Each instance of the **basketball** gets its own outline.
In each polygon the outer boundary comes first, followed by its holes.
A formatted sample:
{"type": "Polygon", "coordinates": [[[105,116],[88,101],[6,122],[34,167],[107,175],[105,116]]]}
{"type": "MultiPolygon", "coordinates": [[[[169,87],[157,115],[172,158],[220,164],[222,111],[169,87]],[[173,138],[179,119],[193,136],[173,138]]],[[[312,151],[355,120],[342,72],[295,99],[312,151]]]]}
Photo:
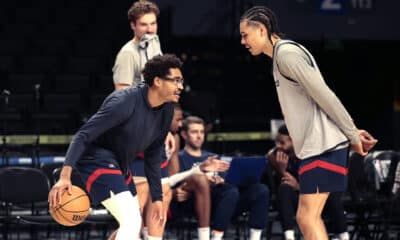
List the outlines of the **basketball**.
{"type": "Polygon", "coordinates": [[[89,213],[90,205],[90,201],[88,196],[85,191],[78,187],[74,185],[72,187],[72,193],[70,196],[66,190],[62,195],[61,199],[61,203],[56,207],[51,207],[49,211],[53,219],[60,224],[66,226],[74,226],[79,224],[85,220],[89,213]]]}

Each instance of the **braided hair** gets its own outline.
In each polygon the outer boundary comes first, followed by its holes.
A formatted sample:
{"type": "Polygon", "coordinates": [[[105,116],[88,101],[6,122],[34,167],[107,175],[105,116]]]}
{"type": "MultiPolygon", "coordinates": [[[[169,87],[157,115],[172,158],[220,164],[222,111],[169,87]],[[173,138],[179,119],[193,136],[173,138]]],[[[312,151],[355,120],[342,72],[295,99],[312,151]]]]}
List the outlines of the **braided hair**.
{"type": "Polygon", "coordinates": [[[272,42],[272,34],[274,34],[282,38],[284,36],[282,32],[280,32],[278,25],[276,16],[272,10],[264,6],[254,6],[246,11],[242,16],[240,19],[240,22],[246,21],[248,25],[256,25],[263,24],[266,28],[268,31],[268,36],[270,41],[272,42]]]}

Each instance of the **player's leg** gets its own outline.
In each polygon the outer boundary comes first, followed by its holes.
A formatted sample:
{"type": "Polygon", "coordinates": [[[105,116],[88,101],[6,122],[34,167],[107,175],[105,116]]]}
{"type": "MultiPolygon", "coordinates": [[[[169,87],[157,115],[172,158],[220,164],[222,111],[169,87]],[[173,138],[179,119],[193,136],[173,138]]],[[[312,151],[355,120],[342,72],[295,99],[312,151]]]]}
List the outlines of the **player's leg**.
{"type": "Polygon", "coordinates": [[[186,183],[183,189],[193,193],[195,205],[194,207],[198,220],[198,227],[201,228],[210,226],[211,202],[210,189],[210,185],[208,180],[205,175],[196,174],[186,179],[186,183]]]}
{"type": "Polygon", "coordinates": [[[259,183],[254,183],[248,185],[240,190],[240,195],[236,214],[240,214],[247,211],[249,212],[249,218],[248,225],[250,229],[250,233],[249,240],[257,240],[261,239],[261,235],[263,230],[267,227],[268,218],[269,200],[269,190],[267,186],[263,184],[259,183]]]}
{"type": "Polygon", "coordinates": [[[198,222],[198,234],[199,240],[210,240],[210,220],[211,208],[210,185],[208,180],[206,176],[202,174],[194,174],[186,179],[182,186],[184,190],[191,193],[191,197],[187,200],[183,202],[174,201],[171,207],[171,212],[173,218],[185,216],[189,216],[196,215],[198,222]]]}
{"type": "Polygon", "coordinates": [[[234,214],[236,210],[239,197],[239,192],[236,186],[235,186],[226,183],[224,184],[217,185],[212,188],[212,220],[213,224],[212,229],[212,239],[217,240],[222,239],[224,233],[228,227],[234,214]]]}
{"type": "Polygon", "coordinates": [[[110,159],[104,160],[100,159],[96,159],[96,161],[91,160],[85,161],[80,161],[76,166],[82,177],[86,185],[86,189],[90,196],[93,204],[95,205],[100,203],[112,214],[119,224],[119,228],[116,234],[114,234],[116,240],[129,239],[137,239],[139,234],[141,223],[141,218],[138,201],[134,184],[130,175],[124,176],[119,168],[116,167],[115,160],[110,159]]]}
{"type": "Polygon", "coordinates": [[[146,214],[147,208],[146,208],[149,197],[149,188],[146,177],[139,177],[135,176],[134,179],[135,187],[136,185],[137,194],[139,202],[140,210],[142,218],[143,219],[141,229],[142,237],[147,240],[148,233],[148,229],[146,223],[146,214]]]}
{"type": "Polygon", "coordinates": [[[144,213],[145,206],[148,200],[149,196],[149,187],[147,181],[145,177],[136,177],[136,175],[133,179],[136,189],[142,216],[145,217],[143,213],[144,213]]]}
{"type": "Polygon", "coordinates": [[[342,193],[340,192],[332,192],[329,196],[328,198],[325,206],[324,213],[327,214],[331,221],[332,231],[340,240],[349,239],[349,234],[347,228],[347,224],[346,219],[345,212],[342,199],[342,193]]]}
{"type": "Polygon", "coordinates": [[[299,199],[299,204],[296,218],[299,226],[303,235],[305,240],[320,240],[329,239],[323,222],[321,216],[322,211],[326,201],[330,193],[321,193],[317,192],[312,194],[300,194],[299,199]]]}
{"type": "MultiPolygon", "coordinates": [[[[153,205],[151,200],[151,196],[150,196],[146,205],[145,220],[146,218],[146,225],[148,229],[148,238],[149,240],[154,239],[161,239],[163,235],[167,219],[166,218],[161,222],[158,220],[156,220],[151,217],[154,213],[153,205]]],[[[172,198],[172,193],[170,188],[168,184],[164,184],[162,185],[163,195],[163,209],[165,216],[167,212],[172,198]]]]}
{"type": "Polygon", "coordinates": [[[348,148],[344,148],[338,150],[327,152],[321,155],[300,161],[299,176],[300,189],[299,204],[297,212],[297,221],[305,239],[328,239],[328,237],[321,215],[330,192],[342,192],[345,190],[347,183],[347,166],[348,148]]]}
{"type": "Polygon", "coordinates": [[[278,198],[277,205],[280,216],[282,226],[284,234],[286,240],[295,240],[295,231],[294,231],[296,224],[295,218],[298,205],[298,192],[290,186],[286,184],[280,184],[278,188],[278,198]]]}
{"type": "Polygon", "coordinates": [[[113,231],[112,233],[108,238],[108,240],[115,240],[116,238],[117,230],[113,231]]]}

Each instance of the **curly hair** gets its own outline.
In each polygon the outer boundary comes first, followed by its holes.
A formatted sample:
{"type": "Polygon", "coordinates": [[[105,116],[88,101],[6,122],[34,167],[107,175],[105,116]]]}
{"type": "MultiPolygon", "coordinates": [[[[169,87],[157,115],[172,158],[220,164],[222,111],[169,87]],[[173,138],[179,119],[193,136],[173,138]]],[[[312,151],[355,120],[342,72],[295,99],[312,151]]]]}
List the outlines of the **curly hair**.
{"type": "Polygon", "coordinates": [[[172,54],[164,54],[166,55],[161,55],[154,57],[146,63],[142,72],[144,79],[145,83],[150,86],[152,86],[154,82],[154,78],[157,77],[165,77],[170,73],[170,69],[173,68],[181,68],[183,63],[182,62],[176,55],[172,54]]]}
{"type": "Polygon", "coordinates": [[[256,25],[261,24],[265,26],[268,31],[269,36],[268,36],[271,41],[271,39],[272,33],[280,37],[283,37],[284,35],[279,29],[277,19],[274,12],[270,9],[264,6],[254,6],[246,11],[241,17],[239,22],[245,22],[249,25],[256,25]]]}
{"type": "Polygon", "coordinates": [[[160,11],[158,6],[154,3],[150,1],[144,0],[140,0],[136,2],[129,8],[128,13],[128,18],[130,22],[136,23],[136,20],[143,16],[144,15],[150,13],[154,13],[157,17],[160,13],[160,11]]]}
{"type": "Polygon", "coordinates": [[[279,135],[280,134],[289,136],[289,133],[287,128],[285,124],[284,124],[280,126],[278,130],[279,135]]]}

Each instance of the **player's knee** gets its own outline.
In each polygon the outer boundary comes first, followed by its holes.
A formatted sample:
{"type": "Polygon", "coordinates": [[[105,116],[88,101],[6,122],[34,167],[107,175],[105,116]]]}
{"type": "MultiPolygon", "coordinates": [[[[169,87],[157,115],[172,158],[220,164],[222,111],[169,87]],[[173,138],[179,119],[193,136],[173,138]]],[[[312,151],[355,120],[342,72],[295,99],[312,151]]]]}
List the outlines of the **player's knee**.
{"type": "Polygon", "coordinates": [[[315,216],[314,216],[307,211],[306,212],[303,208],[299,207],[296,214],[296,221],[301,229],[307,228],[312,226],[315,225],[315,216]]]}
{"type": "Polygon", "coordinates": [[[258,184],[258,185],[255,192],[256,196],[256,199],[261,200],[268,202],[269,201],[269,197],[270,193],[269,194],[269,189],[266,185],[262,184],[258,184]]]}
{"type": "Polygon", "coordinates": [[[131,211],[134,209],[123,209],[124,213],[120,214],[120,216],[118,220],[119,224],[118,235],[121,235],[125,237],[122,239],[133,239],[137,239],[138,236],[140,231],[141,221],[141,216],[139,211],[131,211]]]}
{"type": "Polygon", "coordinates": [[[137,210],[126,208],[125,208],[121,211],[124,212],[120,214],[119,222],[120,226],[130,226],[130,227],[139,225],[140,227],[142,221],[140,212],[137,210]]]}
{"type": "Polygon", "coordinates": [[[299,211],[298,211],[296,215],[296,221],[299,226],[301,229],[305,227],[307,224],[308,223],[305,216],[300,214],[299,211]]]}
{"type": "Polygon", "coordinates": [[[102,202],[104,206],[108,209],[120,225],[118,230],[117,237],[118,235],[133,237],[130,239],[134,239],[137,237],[140,230],[141,222],[142,221],[139,206],[138,200],[136,196],[134,197],[130,192],[126,191],[115,195],[108,199],[102,202]]]}
{"type": "Polygon", "coordinates": [[[240,195],[239,190],[235,187],[229,187],[224,191],[222,195],[222,199],[226,202],[236,203],[238,200],[240,195]]]}
{"type": "Polygon", "coordinates": [[[205,175],[201,174],[196,174],[192,176],[191,179],[192,182],[195,187],[195,190],[204,191],[208,191],[210,190],[210,186],[209,181],[205,175]]]}

